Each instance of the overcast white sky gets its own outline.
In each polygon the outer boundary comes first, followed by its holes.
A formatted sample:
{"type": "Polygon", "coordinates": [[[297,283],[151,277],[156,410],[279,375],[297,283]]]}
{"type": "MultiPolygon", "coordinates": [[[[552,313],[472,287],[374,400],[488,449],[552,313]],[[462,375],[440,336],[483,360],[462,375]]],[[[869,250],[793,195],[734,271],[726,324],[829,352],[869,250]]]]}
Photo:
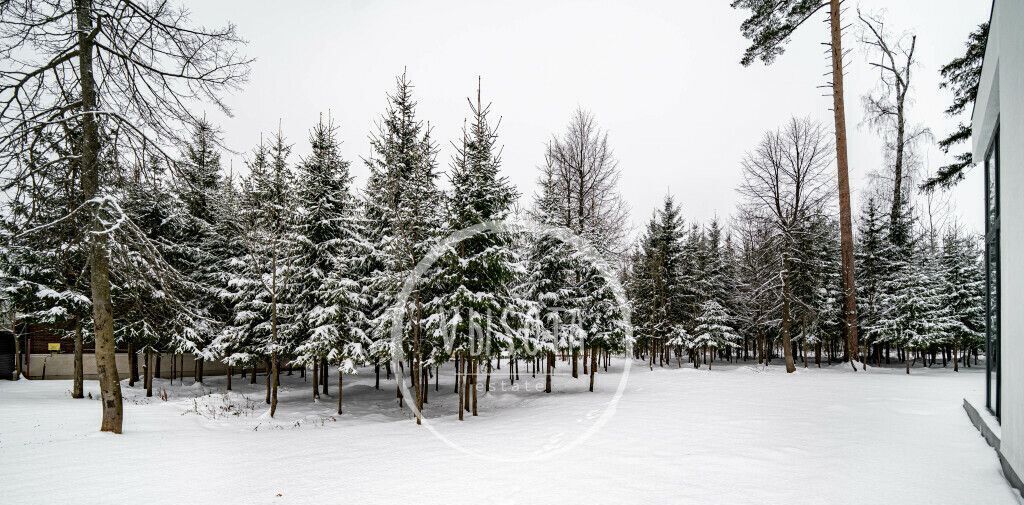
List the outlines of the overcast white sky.
{"type": "MultiPolygon", "coordinates": [[[[621,190],[632,209],[634,226],[640,227],[668,190],[677,196],[688,219],[727,218],[735,209],[740,157],[755,145],[765,130],[775,128],[792,115],[813,117],[831,125],[831,98],[820,95],[827,64],[821,43],[827,38],[826,23],[806,23],[774,66],[743,67],[737,63],[747,42],[738,31],[744,13],[729,8],[729,0],[619,1],[313,1],[193,0],[186,3],[196,22],[213,27],[232,21],[250,42],[245,52],[256,59],[248,86],[227,100],[236,116],[217,119],[232,150],[247,151],[259,142],[260,132],[276,131],[279,119],[298,156],[308,152],[307,133],[321,112],[330,110],[340,127],[344,156],[352,162],[358,185],[364,184],[366,169],[359,158],[369,154],[368,134],[385,106],[385,96],[404,66],[415,85],[419,118],[429,121],[442,148],[440,163],[447,169],[451,151],[448,141],[457,137],[467,110],[465,98],[475,92],[476,76],[482,75],[484,98],[502,118],[500,137],[504,147],[504,171],[529,201],[546,139],[562,130],[577,105],[591,110],[609,134],[622,170],[621,190]]],[[[955,124],[943,114],[951,95],[939,89],[938,67],[962,53],[967,34],[989,16],[990,0],[848,0],[847,23],[855,23],[855,5],[872,12],[883,8],[891,28],[918,34],[918,60],[911,121],[928,126],[942,136],[955,124]]],[[[845,36],[846,48],[851,48],[846,89],[855,214],[869,173],[881,164],[881,140],[862,123],[861,98],[877,80],[856,37],[856,27],[845,36]]],[[[977,231],[982,229],[982,171],[975,169],[953,194],[960,222],[977,231]]],[[[924,160],[933,169],[946,161],[939,150],[931,148],[924,160]]],[[[236,171],[242,171],[242,156],[231,157],[236,171]]]]}

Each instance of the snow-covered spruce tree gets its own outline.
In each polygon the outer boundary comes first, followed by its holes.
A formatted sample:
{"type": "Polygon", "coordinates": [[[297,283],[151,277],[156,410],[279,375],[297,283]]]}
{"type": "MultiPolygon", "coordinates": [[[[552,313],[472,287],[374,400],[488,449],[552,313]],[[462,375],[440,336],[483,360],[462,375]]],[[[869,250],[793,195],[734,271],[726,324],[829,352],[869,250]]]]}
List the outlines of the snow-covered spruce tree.
{"type": "MultiPolygon", "coordinates": [[[[579,354],[589,352],[585,347],[588,334],[601,325],[608,306],[616,304],[610,297],[613,293],[603,286],[606,282],[602,276],[600,262],[616,262],[624,255],[625,221],[629,212],[617,188],[619,173],[618,164],[608,143],[607,134],[602,131],[591,114],[578,108],[563,135],[554,137],[548,143],[540,178],[542,185],[539,203],[551,204],[555,212],[546,212],[542,223],[565,228],[589,242],[601,258],[590,258],[568,246],[562,246],[567,255],[569,270],[565,276],[565,284],[556,287],[561,295],[559,338],[557,345],[571,361],[572,377],[579,377],[579,354]],[[594,304],[595,296],[602,297],[602,304],[594,304]]],[[[600,330],[605,335],[619,334],[608,326],[600,330]]],[[[553,352],[549,357],[549,370],[554,364],[553,352]]],[[[550,314],[544,314],[544,318],[556,318],[550,314]]]]}
{"type": "Polygon", "coordinates": [[[577,303],[584,310],[580,311],[583,318],[579,323],[583,334],[582,348],[584,361],[584,375],[589,371],[589,391],[593,391],[599,355],[607,355],[625,350],[628,333],[623,313],[626,307],[622,307],[617,296],[605,275],[616,275],[608,261],[603,258],[580,257],[577,262],[583,266],[583,276],[579,291],[582,295],[577,303]],[[586,362],[588,355],[590,359],[589,369],[586,362]]]}
{"type": "MultiPolygon", "coordinates": [[[[149,349],[162,347],[161,337],[170,327],[170,315],[163,310],[162,292],[152,290],[147,278],[139,277],[129,277],[124,282],[112,284],[111,291],[113,306],[115,340],[128,349],[128,381],[130,386],[135,386],[140,377],[139,354],[149,357],[149,349]]],[[[155,241],[165,254],[178,238],[175,228],[180,224],[170,202],[172,198],[163,182],[158,180],[148,181],[127,179],[119,184],[122,188],[122,208],[129,219],[142,229],[148,238],[155,241]]],[[[145,269],[145,263],[139,262],[134,266],[145,269]]],[[[148,377],[144,381],[145,386],[149,384],[148,377]]],[[[145,360],[142,367],[149,363],[145,360]]]]}
{"type": "Polygon", "coordinates": [[[985,335],[985,294],[984,271],[979,258],[981,257],[976,239],[955,228],[947,232],[944,238],[942,258],[942,278],[943,302],[949,311],[949,330],[945,337],[948,344],[951,348],[954,371],[959,371],[959,360],[962,356],[965,365],[969,366],[969,357],[971,352],[983,344],[985,335]]]}
{"type": "Polygon", "coordinates": [[[250,175],[243,185],[241,212],[244,248],[243,254],[231,260],[228,285],[221,295],[234,309],[233,321],[223,329],[210,350],[231,366],[266,364],[268,368],[266,403],[270,404],[271,417],[276,411],[280,363],[293,353],[296,346],[291,325],[291,307],[288,298],[290,278],[286,255],[291,237],[294,211],[293,178],[287,159],[292,150],[279,131],[270,146],[259,145],[249,162],[250,175]]]}
{"type": "Polygon", "coordinates": [[[700,314],[700,306],[708,297],[706,290],[707,285],[703,280],[706,260],[705,241],[704,231],[699,223],[691,223],[690,229],[685,236],[685,240],[680,250],[680,261],[677,299],[679,304],[680,316],[682,323],[691,333],[700,314]]]}
{"type": "MultiPolygon", "coordinates": [[[[337,129],[329,119],[325,122],[322,117],[310,133],[311,154],[296,166],[295,211],[288,255],[290,315],[292,319],[296,363],[312,366],[313,390],[316,397],[318,379],[322,379],[326,393],[328,377],[319,378],[320,362],[339,366],[339,389],[345,373],[355,373],[356,367],[365,361],[368,344],[359,272],[360,262],[367,252],[361,229],[358,203],[351,189],[352,181],[348,162],[342,159],[338,150],[337,129]]],[[[341,413],[341,389],[337,413],[341,413]]]]}
{"type": "Polygon", "coordinates": [[[754,357],[759,363],[770,364],[778,317],[778,309],[781,304],[779,298],[781,292],[778,262],[779,256],[775,250],[777,240],[770,224],[756,215],[742,213],[736,220],[733,227],[737,232],[739,247],[737,267],[736,312],[739,332],[752,341],[754,357]]]}
{"type": "MultiPolygon", "coordinates": [[[[476,381],[483,365],[489,378],[492,359],[512,350],[514,334],[501,324],[502,320],[515,328],[521,304],[514,289],[517,279],[525,270],[515,249],[513,234],[502,231],[487,231],[472,234],[462,240],[438,259],[432,273],[434,299],[416,300],[416,310],[438,315],[426,329],[433,340],[434,356],[425,355],[425,334],[413,333],[414,369],[445,361],[451,356],[458,356],[469,370],[463,385],[476,389],[476,381]],[[443,342],[445,334],[454,335],[454,342],[443,342]]],[[[497,122],[492,122],[490,105],[482,102],[478,84],[476,100],[469,99],[470,117],[459,142],[453,142],[455,153],[451,164],[450,179],[451,188],[447,201],[447,228],[456,231],[490,221],[502,221],[508,218],[518,195],[511,183],[500,172],[500,148],[497,143],[497,122]]],[[[412,383],[422,387],[416,391],[416,403],[421,408],[427,376],[421,370],[412,383]]],[[[477,414],[476,394],[474,390],[471,398],[473,416],[477,414]]]]}
{"type": "MultiPolygon", "coordinates": [[[[918,247],[913,253],[908,267],[903,268],[897,277],[902,283],[902,288],[896,290],[896,300],[900,316],[895,318],[895,327],[902,331],[899,337],[903,344],[905,354],[916,351],[921,358],[923,365],[927,365],[926,350],[941,343],[946,337],[950,328],[950,321],[948,309],[944,303],[938,260],[930,251],[923,247],[918,247]]],[[[906,355],[906,372],[910,374],[910,367],[917,358],[911,359],[906,355]]]]}
{"type": "MultiPolygon", "coordinates": [[[[565,346],[576,312],[573,302],[578,299],[573,276],[575,265],[571,248],[553,235],[546,233],[530,237],[527,258],[527,273],[519,290],[526,301],[528,325],[533,329],[524,345],[535,355],[534,367],[539,369],[542,360],[545,373],[545,393],[552,392],[552,371],[555,365],[555,352],[565,346]]],[[[531,218],[540,224],[553,227],[559,226],[565,213],[563,195],[560,185],[553,172],[545,170],[538,182],[539,188],[530,212],[531,218]]]]}
{"type": "Polygon", "coordinates": [[[894,251],[888,236],[888,221],[879,209],[875,197],[869,197],[861,216],[858,236],[857,259],[858,289],[861,302],[859,306],[863,339],[863,344],[878,365],[881,361],[883,348],[882,342],[884,328],[880,325],[883,315],[882,300],[890,275],[893,271],[894,251]]]}
{"type": "MultiPolygon", "coordinates": [[[[632,321],[638,345],[634,348],[635,357],[639,358],[643,352],[649,352],[648,361],[652,367],[658,341],[669,333],[666,314],[667,310],[665,280],[663,273],[664,260],[662,256],[663,252],[658,245],[658,239],[661,234],[658,212],[649,219],[645,233],[639,237],[630,259],[630,269],[626,284],[627,293],[629,297],[632,311],[632,321]]],[[[683,344],[680,340],[665,344],[677,347],[683,344]]]]}
{"type": "Polygon", "coordinates": [[[74,177],[73,163],[29,151],[23,160],[35,177],[14,178],[7,187],[10,197],[0,217],[0,296],[9,301],[15,322],[49,326],[64,336],[74,338],[75,352],[72,398],[83,398],[83,345],[91,336],[91,301],[88,275],[82,275],[87,263],[84,238],[82,232],[88,226],[87,213],[75,211],[83,205],[77,185],[66,183],[74,177]]]}
{"type": "Polygon", "coordinates": [[[209,323],[196,331],[197,341],[194,349],[170,349],[175,352],[192,352],[196,354],[195,381],[203,382],[206,347],[211,343],[231,317],[230,308],[225,305],[218,294],[223,285],[223,272],[232,250],[229,244],[232,238],[221,234],[224,230],[219,221],[232,218],[224,212],[224,202],[220,201],[224,181],[218,148],[221,142],[213,125],[203,119],[195,125],[190,141],[182,150],[181,160],[175,165],[173,191],[182,205],[182,229],[175,246],[174,264],[191,280],[196,289],[193,301],[196,309],[209,323]]]}
{"type": "Polygon", "coordinates": [[[701,277],[702,291],[705,299],[700,304],[707,300],[715,300],[724,310],[728,302],[730,286],[728,284],[727,262],[722,249],[723,242],[722,229],[718,219],[714,218],[706,228],[704,235],[702,269],[703,273],[701,277]]]}
{"type": "MultiPolygon", "coordinates": [[[[727,316],[730,326],[736,327],[734,300],[736,281],[734,252],[728,234],[723,239],[723,230],[717,218],[714,218],[707,227],[701,242],[700,265],[700,278],[701,306],[705,301],[712,300],[717,302],[727,316]]],[[[717,347],[715,351],[724,354],[724,358],[732,360],[733,346],[717,347]]]]}
{"type": "Polygon", "coordinates": [[[632,320],[637,333],[638,342],[635,353],[650,353],[647,357],[650,367],[656,359],[661,366],[668,361],[672,352],[678,353],[685,345],[686,329],[683,325],[685,310],[682,285],[682,243],[684,232],[680,209],[671,195],[667,195],[660,210],[656,211],[649,222],[645,233],[639,239],[631,259],[630,274],[627,289],[633,308],[632,320]]]}
{"type": "Polygon", "coordinates": [[[683,242],[685,235],[684,224],[680,207],[671,195],[666,195],[657,217],[658,221],[654,243],[656,249],[656,257],[660,259],[655,272],[659,279],[659,286],[663,291],[659,294],[663,307],[662,333],[656,334],[663,349],[660,355],[667,365],[671,352],[681,353],[687,337],[686,324],[686,288],[683,284],[684,280],[684,263],[683,242]]]}
{"type": "MultiPolygon", "coordinates": [[[[396,90],[388,96],[388,106],[370,140],[373,153],[367,162],[370,173],[363,200],[367,225],[366,236],[371,248],[364,272],[368,294],[372,345],[368,356],[373,363],[389,367],[393,354],[391,332],[396,310],[403,311],[402,345],[405,356],[413,356],[414,339],[422,333],[427,315],[422,312],[421,302],[434,298],[428,289],[432,284],[430,277],[420,279],[404,307],[396,307],[397,296],[408,276],[444,234],[443,209],[439,204],[443,201],[443,195],[437,184],[436,149],[428,130],[415,116],[416,103],[412,95],[413,86],[404,73],[396,78],[396,90]]],[[[416,381],[419,367],[410,361],[414,369],[409,372],[416,381]]],[[[430,351],[420,347],[420,355],[431,355],[430,351]]]]}
{"type": "Polygon", "coordinates": [[[815,363],[820,366],[823,347],[827,348],[830,359],[835,358],[843,349],[842,330],[842,293],[841,266],[837,261],[839,257],[838,227],[833,220],[823,215],[810,216],[794,235],[796,241],[793,258],[792,285],[793,304],[792,310],[795,333],[794,340],[806,368],[808,354],[813,351],[815,356],[815,363]]]}
{"type": "Polygon", "coordinates": [[[262,285],[261,265],[251,249],[253,235],[258,229],[256,209],[260,207],[260,199],[265,196],[260,188],[270,181],[269,148],[262,142],[254,149],[246,162],[249,172],[248,176],[241,179],[236,201],[231,204],[234,209],[234,219],[229,223],[235,228],[230,236],[235,237],[231,254],[223,269],[224,278],[218,295],[222,303],[231,308],[231,316],[210,346],[211,354],[230,367],[254,367],[250,378],[253,384],[256,380],[255,367],[263,363],[261,351],[257,346],[257,334],[263,313],[262,308],[253,304],[262,285]]]}
{"type": "Polygon", "coordinates": [[[697,320],[697,324],[694,329],[694,335],[691,341],[692,348],[699,352],[704,354],[704,361],[710,368],[714,358],[715,351],[724,348],[738,347],[739,337],[730,323],[730,317],[719,303],[710,298],[701,305],[701,313],[697,320]]]}
{"type": "MultiPolygon", "coordinates": [[[[204,348],[204,359],[219,359],[220,351],[214,343],[224,334],[226,328],[234,322],[235,308],[231,300],[223,294],[237,270],[233,264],[237,259],[246,256],[246,230],[243,215],[243,195],[233,173],[229,173],[220,183],[214,193],[213,207],[214,213],[210,237],[205,249],[214,265],[208,268],[207,282],[211,283],[214,288],[215,300],[209,310],[211,321],[216,330],[211,341],[204,348]]],[[[228,364],[226,388],[231,391],[233,366],[228,364]]]]}
{"type": "Polygon", "coordinates": [[[925,350],[942,343],[947,336],[953,322],[944,298],[939,259],[935,251],[930,250],[926,242],[920,241],[916,229],[912,206],[906,205],[898,220],[890,225],[888,236],[891,247],[889,275],[884,283],[879,297],[880,315],[876,325],[880,343],[896,346],[906,365],[907,374],[919,356],[926,360],[925,350]]]}

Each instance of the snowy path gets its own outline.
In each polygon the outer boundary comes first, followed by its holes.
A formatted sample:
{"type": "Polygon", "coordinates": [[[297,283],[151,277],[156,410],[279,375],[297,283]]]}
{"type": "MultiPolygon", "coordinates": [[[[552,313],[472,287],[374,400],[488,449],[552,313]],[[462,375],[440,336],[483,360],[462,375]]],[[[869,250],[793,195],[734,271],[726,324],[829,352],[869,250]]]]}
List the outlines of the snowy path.
{"type": "MultiPolygon", "coordinates": [[[[106,504],[134,502],[157,504],[307,504],[376,503],[417,498],[416,503],[516,503],[859,504],[869,503],[998,505],[1024,503],[1003,480],[995,452],[986,445],[961,409],[963,396],[980,394],[984,379],[977,368],[955,374],[950,370],[880,370],[854,374],[843,366],[784,375],[782,368],[721,366],[711,370],[659,369],[652,372],[640,364],[634,366],[616,413],[591,439],[546,460],[513,463],[483,460],[452,449],[395,407],[393,381],[374,391],[372,369],[345,385],[345,415],[334,416],[336,383],[331,383],[331,397],[316,405],[309,400],[308,388],[297,375],[286,377],[277,419],[266,419],[261,389],[235,378],[236,393],[223,397],[223,377],[209,380],[207,386],[172,386],[159,380],[155,389],[168,388],[169,401],[143,397],[141,388],[126,388],[125,435],[97,434],[99,408],[95,400],[71,400],[69,381],[0,382],[0,504],[106,504]]],[[[597,393],[586,393],[586,382],[557,376],[553,395],[533,391],[495,392],[480,397],[480,416],[458,423],[450,371],[442,377],[440,394],[432,391],[427,412],[437,430],[468,450],[514,458],[564,446],[600,416],[618,382],[618,374],[599,374],[597,393]]],[[[96,382],[86,382],[86,390],[97,396],[96,382]]]]}

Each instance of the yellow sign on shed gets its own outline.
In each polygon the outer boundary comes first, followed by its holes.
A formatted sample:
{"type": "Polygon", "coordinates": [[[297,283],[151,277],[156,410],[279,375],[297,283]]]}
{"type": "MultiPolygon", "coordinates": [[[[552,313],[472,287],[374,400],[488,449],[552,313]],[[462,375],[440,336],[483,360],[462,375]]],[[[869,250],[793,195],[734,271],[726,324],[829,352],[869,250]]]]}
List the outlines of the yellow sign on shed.
{"type": "Polygon", "coordinates": [[[48,350],[51,351],[60,351],[61,349],[61,344],[59,343],[48,343],[48,350]]]}

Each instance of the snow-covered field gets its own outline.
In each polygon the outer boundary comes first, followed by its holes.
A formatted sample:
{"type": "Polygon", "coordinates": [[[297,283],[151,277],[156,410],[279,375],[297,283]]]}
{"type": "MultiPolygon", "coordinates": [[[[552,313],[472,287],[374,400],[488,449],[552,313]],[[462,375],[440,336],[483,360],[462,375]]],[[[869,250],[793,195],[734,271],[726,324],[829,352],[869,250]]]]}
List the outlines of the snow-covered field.
{"type": "Polygon", "coordinates": [[[443,441],[397,408],[393,381],[374,390],[372,369],[345,380],[345,415],[336,416],[336,383],[331,383],[331,396],[313,404],[308,386],[298,375],[286,376],[276,419],[267,417],[261,386],[235,378],[235,392],[225,396],[222,377],[208,379],[206,385],[171,386],[158,380],[154,391],[167,390],[168,400],[144,397],[144,389],[126,387],[124,435],[99,434],[98,384],[85,383],[94,400],[71,400],[69,381],[0,381],[0,504],[237,504],[460,503],[516,503],[859,504],[1024,504],[1003,479],[996,455],[971,425],[961,406],[964,395],[981,395],[983,370],[915,369],[909,377],[897,369],[854,373],[844,366],[804,370],[788,377],[781,367],[717,366],[713,370],[632,368],[623,396],[606,423],[579,445],[570,445],[602,416],[618,383],[621,361],[611,374],[598,374],[598,392],[588,393],[585,380],[557,376],[553,395],[535,390],[501,391],[506,370],[495,371],[496,390],[480,397],[480,416],[457,421],[450,369],[443,374],[439,394],[432,391],[426,417],[443,441]],[[511,462],[500,459],[524,459],[542,455],[540,460],[511,462]]]}

